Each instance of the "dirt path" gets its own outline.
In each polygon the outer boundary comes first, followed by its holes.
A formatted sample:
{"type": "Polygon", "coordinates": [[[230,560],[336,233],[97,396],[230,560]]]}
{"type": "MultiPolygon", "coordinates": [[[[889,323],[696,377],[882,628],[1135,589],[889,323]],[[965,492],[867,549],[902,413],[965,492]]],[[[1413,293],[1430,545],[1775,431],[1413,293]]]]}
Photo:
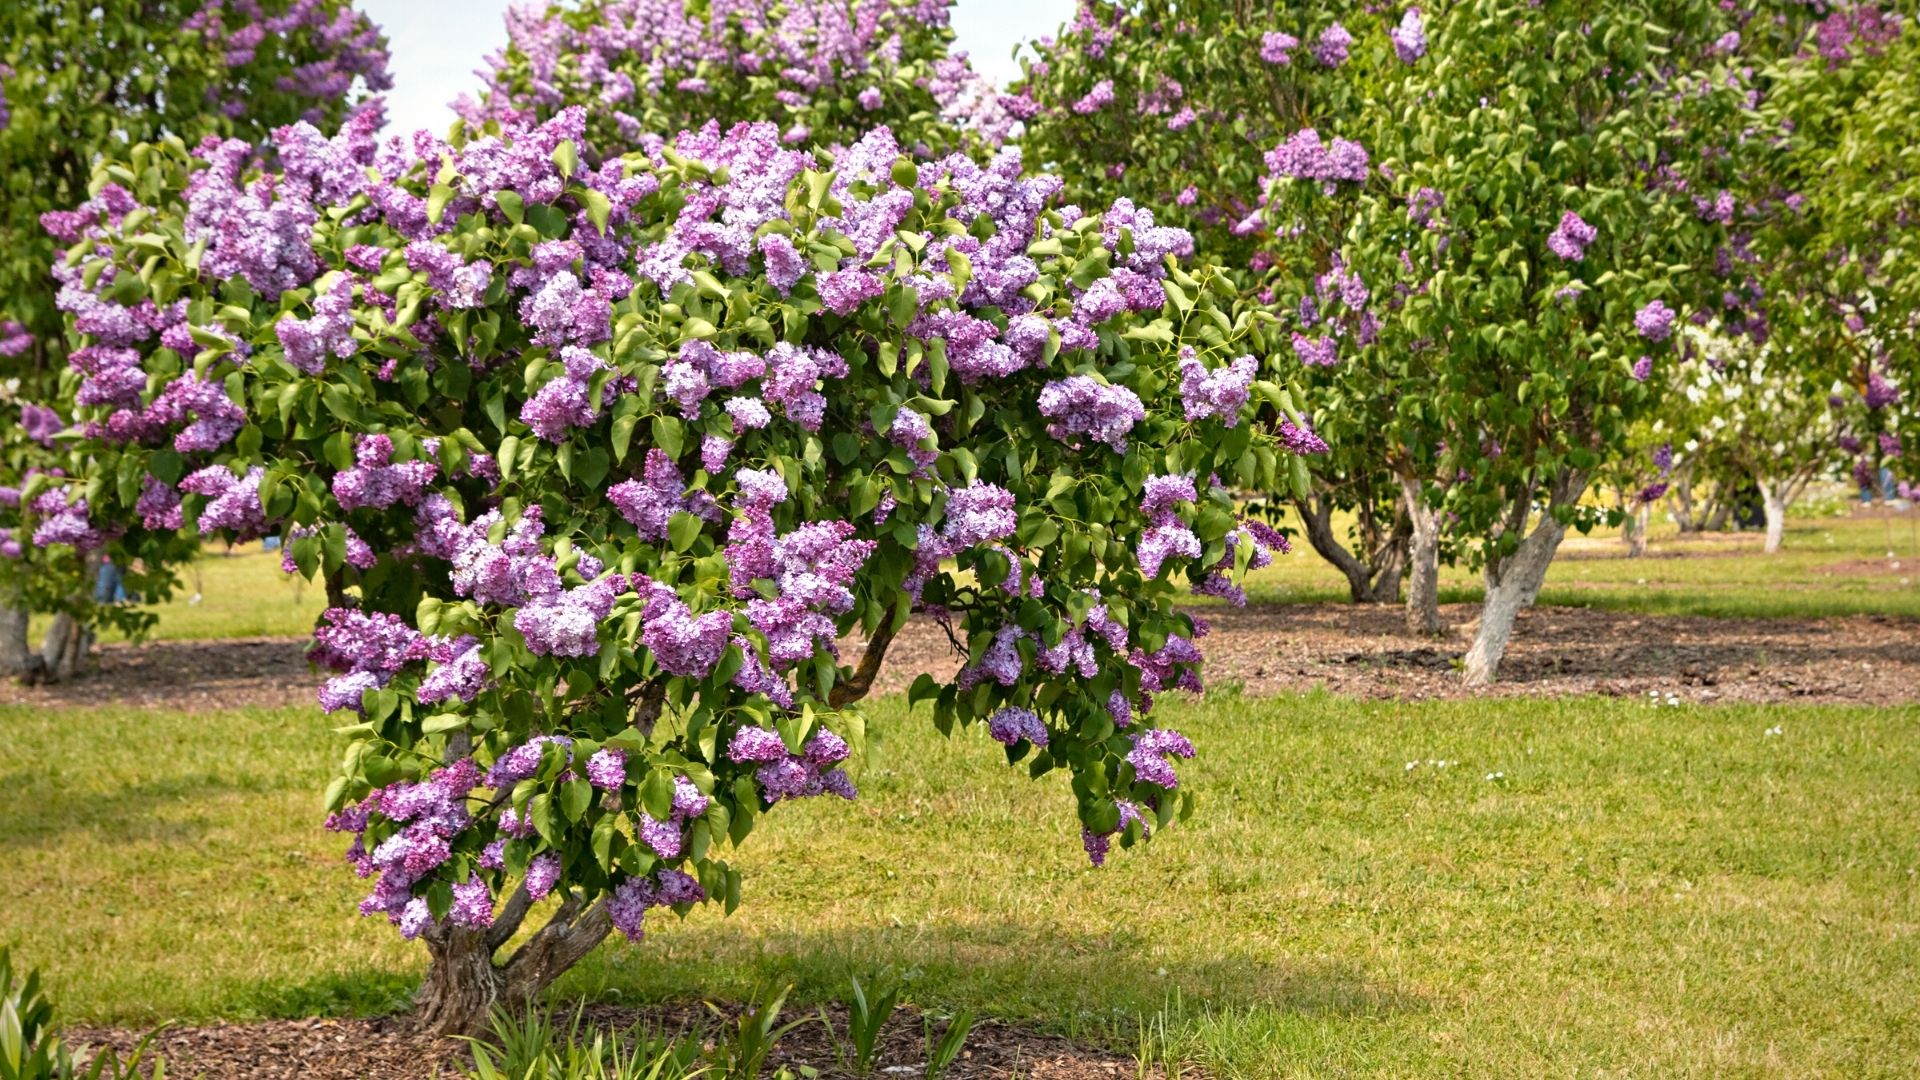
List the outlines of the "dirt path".
{"type": "MultiPolygon", "coordinates": [[[[1576,608],[1540,608],[1524,614],[1493,694],[1516,696],[1675,694],[1688,701],[1899,703],[1920,701],[1920,620],[1872,616],[1813,619],[1727,619],[1643,615],[1576,608]]],[[[1467,643],[1458,633],[1431,640],[1404,632],[1398,609],[1324,604],[1201,609],[1213,628],[1205,643],[1211,686],[1237,685],[1250,695],[1324,690],[1362,698],[1415,699],[1464,696],[1454,668],[1467,643]]],[[[303,662],[300,640],[258,639],[215,642],[160,642],[138,647],[104,645],[94,672],[69,684],[36,689],[0,682],[0,703],[63,707],[119,705],[194,711],[253,706],[311,706],[319,679],[303,662]]],[[[917,621],[897,638],[878,686],[880,692],[903,689],[922,670],[946,677],[961,665],[942,633],[930,623],[917,621]]],[[[1462,625],[1477,613],[1469,604],[1443,609],[1448,622],[1462,625]]],[[[859,654],[859,643],[847,641],[841,650],[849,663],[859,654]]]]}

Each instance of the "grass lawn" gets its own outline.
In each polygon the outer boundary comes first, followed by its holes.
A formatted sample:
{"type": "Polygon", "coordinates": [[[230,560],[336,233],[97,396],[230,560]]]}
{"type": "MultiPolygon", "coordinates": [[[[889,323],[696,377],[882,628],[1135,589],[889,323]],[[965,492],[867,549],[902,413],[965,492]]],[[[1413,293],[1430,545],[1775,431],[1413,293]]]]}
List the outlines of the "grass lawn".
{"type": "MultiPolygon", "coordinates": [[[[1760,553],[1761,537],[1753,533],[1681,538],[1668,526],[1656,530],[1648,559],[1627,559],[1616,535],[1571,536],[1551,569],[1541,604],[1587,606],[1660,614],[1767,617],[1878,614],[1920,616],[1920,510],[1898,519],[1827,517],[1793,520],[1782,552],[1771,557],[1760,553]]],[[[250,545],[232,552],[210,551],[182,570],[183,588],[174,600],[158,607],[157,639],[209,639],[264,636],[305,637],[326,604],[323,589],[280,572],[279,556],[250,545]]],[[[1301,541],[1296,554],[1255,575],[1249,592],[1257,602],[1345,601],[1345,580],[1301,541]]],[[[1462,568],[1442,568],[1442,602],[1479,602],[1479,578],[1462,568]]]]}
{"type": "MultiPolygon", "coordinates": [[[[1202,755],[1182,772],[1203,798],[1195,821],[1095,872],[1085,867],[1063,780],[1027,781],[978,730],[947,743],[893,698],[878,703],[860,803],[814,800],[768,816],[740,854],[749,894],[740,913],[659,919],[644,946],[608,945],[562,983],[562,993],[628,1002],[706,996],[739,999],[765,978],[792,979],[802,1000],[844,995],[848,975],[892,971],[924,1005],[968,1006],[1092,1039],[1131,1043],[1141,1023],[1164,1016],[1173,1052],[1220,1077],[1375,1075],[1901,1076],[1920,1060],[1920,786],[1920,708],[1659,707],[1642,702],[1494,700],[1388,705],[1319,697],[1253,700],[1218,695],[1202,705],[1164,703],[1164,721],[1192,733],[1202,755]]],[[[425,952],[351,911],[361,887],[338,859],[344,843],[318,829],[318,795],[337,751],[325,719],[303,710],[199,716],[1,709],[10,749],[0,800],[9,900],[0,907],[0,939],[49,974],[65,1018],[125,1022],[384,1010],[400,1004],[425,952]]]]}
{"type": "MultiPolygon", "coordinates": [[[[1897,517],[1806,517],[1790,519],[1781,553],[1763,554],[1763,537],[1755,532],[1681,536],[1670,524],[1654,527],[1647,557],[1630,560],[1616,530],[1596,530],[1586,537],[1571,533],[1551,567],[1538,602],[1549,605],[1594,607],[1653,614],[1735,617],[1812,617],[1860,614],[1920,616],[1920,512],[1917,508],[1897,517]]],[[[1257,574],[1249,594],[1256,600],[1275,602],[1346,601],[1346,581],[1300,539],[1294,555],[1257,574]]],[[[1441,568],[1441,602],[1480,602],[1480,576],[1460,566],[1441,568]]]]}

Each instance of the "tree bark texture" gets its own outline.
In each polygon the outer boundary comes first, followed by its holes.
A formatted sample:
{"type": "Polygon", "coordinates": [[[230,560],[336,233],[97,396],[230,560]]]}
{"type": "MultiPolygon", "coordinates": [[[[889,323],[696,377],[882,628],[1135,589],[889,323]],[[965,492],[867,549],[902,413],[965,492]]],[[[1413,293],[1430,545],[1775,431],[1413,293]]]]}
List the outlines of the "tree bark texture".
{"type": "Polygon", "coordinates": [[[1306,537],[1316,553],[1341,572],[1348,581],[1351,602],[1358,604],[1396,602],[1399,598],[1400,584],[1411,538],[1411,527],[1404,513],[1398,514],[1391,529],[1384,531],[1370,522],[1364,523],[1357,550],[1349,550],[1336,535],[1332,526],[1333,500],[1325,494],[1317,494],[1307,501],[1296,500],[1294,504],[1303,521],[1306,537]]]}
{"type": "MultiPolygon", "coordinates": [[[[1485,571],[1485,599],[1473,642],[1465,658],[1464,682],[1467,687],[1485,687],[1494,681],[1519,613],[1535,603],[1546,572],[1567,528],[1554,515],[1553,511],[1576,504],[1586,486],[1586,473],[1567,469],[1558,477],[1539,521],[1511,554],[1489,559],[1485,571]]],[[[1507,529],[1516,533],[1526,528],[1531,499],[1523,493],[1508,516],[1507,529]]]]}
{"type": "Polygon", "coordinates": [[[1428,635],[1438,634],[1443,629],[1438,610],[1439,512],[1425,503],[1422,484],[1416,479],[1402,476],[1403,504],[1409,524],[1406,624],[1409,632],[1428,635]]]}

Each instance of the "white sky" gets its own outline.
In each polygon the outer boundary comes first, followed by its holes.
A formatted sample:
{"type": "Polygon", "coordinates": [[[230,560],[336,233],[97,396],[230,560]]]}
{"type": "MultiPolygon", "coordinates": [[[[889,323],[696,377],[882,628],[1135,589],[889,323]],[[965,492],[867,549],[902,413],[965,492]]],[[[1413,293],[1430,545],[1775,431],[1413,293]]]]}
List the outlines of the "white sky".
{"type": "MultiPolygon", "coordinates": [[[[390,40],[395,88],[387,95],[390,125],[399,130],[421,127],[442,130],[453,120],[448,104],[458,93],[475,91],[479,80],[471,73],[481,66],[482,58],[505,42],[501,18],[509,0],[360,0],[358,6],[383,27],[390,40]]],[[[1075,0],[957,0],[953,18],[959,48],[969,51],[977,69],[1000,82],[1017,72],[1009,56],[1016,42],[1055,32],[1072,15],[1075,0]]]]}

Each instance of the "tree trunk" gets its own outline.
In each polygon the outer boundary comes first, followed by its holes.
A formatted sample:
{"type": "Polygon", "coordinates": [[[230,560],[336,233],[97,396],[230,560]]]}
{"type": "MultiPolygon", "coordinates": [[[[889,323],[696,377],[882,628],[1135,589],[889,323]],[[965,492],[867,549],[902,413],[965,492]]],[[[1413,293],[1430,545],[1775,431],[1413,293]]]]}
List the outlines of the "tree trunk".
{"type": "Polygon", "coordinates": [[[1439,534],[1438,512],[1426,504],[1420,481],[1402,476],[1403,501],[1410,527],[1407,561],[1408,575],[1406,625],[1412,633],[1430,635],[1439,633],[1443,628],[1438,612],[1437,589],[1439,534]]]}
{"type": "Polygon", "coordinates": [[[585,906],[577,894],[568,897],[550,919],[504,963],[496,963],[492,955],[512,937],[532,906],[523,884],[505,904],[490,928],[479,930],[445,926],[431,928],[422,935],[430,950],[429,970],[418,994],[411,1024],[417,1032],[440,1035],[472,1035],[484,1032],[494,1011],[524,1012],[543,990],[601,943],[613,929],[604,900],[585,906]]]}
{"type": "Polygon", "coordinates": [[[1628,515],[1626,531],[1630,558],[1639,558],[1645,555],[1647,547],[1647,536],[1650,525],[1651,504],[1643,502],[1628,515]]]}
{"type": "Polygon", "coordinates": [[[1775,483],[1762,479],[1756,479],[1762,497],[1765,526],[1764,554],[1777,554],[1782,546],[1786,513],[1785,482],[1775,483]]]}
{"type": "Polygon", "coordinates": [[[89,653],[93,638],[93,631],[70,613],[62,612],[55,615],[44,637],[40,655],[42,676],[48,682],[64,682],[76,675],[89,653]]]}
{"type": "Polygon", "coordinates": [[[430,955],[429,969],[418,993],[411,1022],[419,1032],[440,1035],[481,1035],[496,1004],[505,1006],[501,974],[493,962],[485,931],[450,928],[443,934],[430,931],[426,936],[430,955]]]}
{"type": "Polygon", "coordinates": [[[1687,462],[1677,471],[1672,482],[1671,492],[1673,497],[1675,521],[1681,533],[1697,532],[1701,524],[1700,518],[1696,516],[1692,488],[1692,462],[1687,462]]]}
{"type": "Polygon", "coordinates": [[[1340,543],[1331,526],[1333,503],[1330,498],[1316,497],[1307,501],[1296,500],[1294,506],[1302,519],[1308,541],[1315,551],[1347,578],[1351,602],[1358,604],[1394,602],[1398,600],[1401,568],[1405,560],[1408,536],[1398,522],[1389,537],[1372,552],[1362,549],[1358,556],[1340,543]]]}
{"type": "Polygon", "coordinates": [[[0,677],[17,678],[26,674],[29,667],[30,648],[28,642],[29,611],[23,606],[13,606],[22,602],[18,595],[10,598],[11,603],[0,608],[0,677]]]}
{"type": "Polygon", "coordinates": [[[1723,498],[1717,493],[1705,518],[1701,531],[1710,532],[1721,532],[1727,530],[1727,524],[1733,510],[1733,499],[1723,498]]]}
{"type": "MultiPolygon", "coordinates": [[[[1585,489],[1586,475],[1573,470],[1560,475],[1538,524],[1510,555],[1490,559],[1485,570],[1485,597],[1474,640],[1465,658],[1464,684],[1471,688],[1484,687],[1494,682],[1518,614],[1535,603],[1546,572],[1567,528],[1554,515],[1553,510],[1576,503],[1585,489]]],[[[1512,529],[1524,531],[1531,493],[1522,493],[1510,520],[1512,529]]]]}

